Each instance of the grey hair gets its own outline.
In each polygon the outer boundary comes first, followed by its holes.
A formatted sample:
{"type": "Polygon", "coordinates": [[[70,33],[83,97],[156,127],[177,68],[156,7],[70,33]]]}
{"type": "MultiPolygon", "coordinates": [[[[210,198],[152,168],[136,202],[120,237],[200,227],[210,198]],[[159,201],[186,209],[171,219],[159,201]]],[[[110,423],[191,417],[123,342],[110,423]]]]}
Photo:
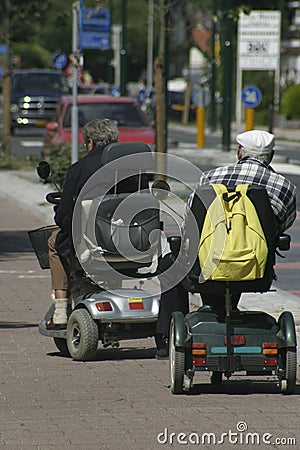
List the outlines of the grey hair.
{"type": "Polygon", "coordinates": [[[262,153],[263,154],[252,153],[248,150],[240,146],[241,154],[242,154],[242,158],[247,157],[253,157],[258,159],[262,161],[268,165],[270,163],[272,154],[268,154],[262,153]]]}
{"type": "Polygon", "coordinates": [[[85,143],[87,144],[89,139],[91,139],[95,146],[105,146],[118,141],[118,130],[117,126],[115,122],[108,119],[95,119],[87,123],[86,123],[83,129],[83,138],[85,143]]]}

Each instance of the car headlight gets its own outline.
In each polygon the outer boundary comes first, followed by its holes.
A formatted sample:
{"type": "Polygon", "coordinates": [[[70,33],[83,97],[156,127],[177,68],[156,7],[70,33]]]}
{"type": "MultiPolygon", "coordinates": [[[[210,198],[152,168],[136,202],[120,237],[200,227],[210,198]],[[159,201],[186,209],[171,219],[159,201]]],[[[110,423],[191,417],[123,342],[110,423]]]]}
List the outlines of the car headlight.
{"type": "Polygon", "coordinates": [[[18,112],[18,105],[16,104],[12,104],[11,107],[11,113],[15,113],[18,112]]]}

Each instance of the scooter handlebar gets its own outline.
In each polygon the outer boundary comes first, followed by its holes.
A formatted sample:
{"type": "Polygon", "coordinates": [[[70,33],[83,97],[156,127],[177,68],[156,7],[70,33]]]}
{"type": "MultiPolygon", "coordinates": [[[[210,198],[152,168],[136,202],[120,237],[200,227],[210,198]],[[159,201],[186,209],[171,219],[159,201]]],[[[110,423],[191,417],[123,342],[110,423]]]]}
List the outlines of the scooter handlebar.
{"type": "Polygon", "coordinates": [[[62,193],[58,191],[54,192],[51,192],[46,195],[46,201],[52,204],[57,205],[61,202],[60,201],[62,193]]]}

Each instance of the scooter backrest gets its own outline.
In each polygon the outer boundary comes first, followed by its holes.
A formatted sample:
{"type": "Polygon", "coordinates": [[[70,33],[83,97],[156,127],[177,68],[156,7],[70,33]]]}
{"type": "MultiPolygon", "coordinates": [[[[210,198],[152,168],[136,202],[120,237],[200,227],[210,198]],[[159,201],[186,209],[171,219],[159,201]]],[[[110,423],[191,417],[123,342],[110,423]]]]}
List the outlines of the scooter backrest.
{"type": "Polygon", "coordinates": [[[103,165],[107,166],[107,170],[110,174],[110,178],[115,180],[114,187],[115,185],[114,193],[134,192],[149,188],[148,183],[148,178],[147,174],[154,172],[154,158],[150,148],[147,144],[136,142],[131,143],[116,143],[108,145],[103,151],[102,158],[103,165]]]}
{"type": "MultiPolygon", "coordinates": [[[[247,195],[253,204],[258,215],[267,242],[268,250],[268,255],[264,277],[251,281],[214,281],[208,280],[199,284],[195,281],[199,278],[200,272],[199,262],[196,260],[192,267],[188,277],[192,281],[194,292],[223,292],[225,288],[226,283],[230,285],[232,293],[237,292],[254,292],[258,291],[262,292],[268,290],[273,278],[273,266],[275,262],[275,249],[277,228],[275,217],[272,210],[267,192],[264,188],[260,186],[253,185],[248,187],[247,195]]],[[[215,196],[212,185],[205,185],[197,188],[191,204],[186,223],[186,229],[185,240],[190,238],[195,222],[200,234],[201,235],[202,230],[207,211],[215,196]],[[193,216],[189,221],[189,215],[193,216]]],[[[185,259],[190,260],[188,253],[185,259]]],[[[184,247],[188,246],[183,242],[184,247]]]]}

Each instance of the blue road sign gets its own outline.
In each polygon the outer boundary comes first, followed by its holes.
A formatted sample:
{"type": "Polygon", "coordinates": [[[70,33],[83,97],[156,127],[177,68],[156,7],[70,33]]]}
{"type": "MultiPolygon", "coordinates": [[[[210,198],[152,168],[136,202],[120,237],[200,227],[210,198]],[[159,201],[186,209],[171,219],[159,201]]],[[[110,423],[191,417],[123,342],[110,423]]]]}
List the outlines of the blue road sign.
{"type": "Polygon", "coordinates": [[[7,46],[2,44],[0,46],[0,54],[6,54],[7,50],[7,46]]]}
{"type": "Polygon", "coordinates": [[[262,99],[262,94],[259,88],[255,86],[252,86],[248,85],[250,86],[245,86],[242,91],[242,101],[244,105],[248,108],[254,108],[259,105],[262,99]]]}
{"type": "Polygon", "coordinates": [[[97,49],[108,50],[110,47],[110,9],[100,9],[102,10],[81,7],[80,34],[80,51],[83,49],[97,49]]]}
{"type": "Polygon", "coordinates": [[[67,56],[64,53],[60,52],[55,52],[52,56],[52,63],[54,68],[59,69],[63,69],[66,65],[68,61],[68,60],[67,56]]]}

